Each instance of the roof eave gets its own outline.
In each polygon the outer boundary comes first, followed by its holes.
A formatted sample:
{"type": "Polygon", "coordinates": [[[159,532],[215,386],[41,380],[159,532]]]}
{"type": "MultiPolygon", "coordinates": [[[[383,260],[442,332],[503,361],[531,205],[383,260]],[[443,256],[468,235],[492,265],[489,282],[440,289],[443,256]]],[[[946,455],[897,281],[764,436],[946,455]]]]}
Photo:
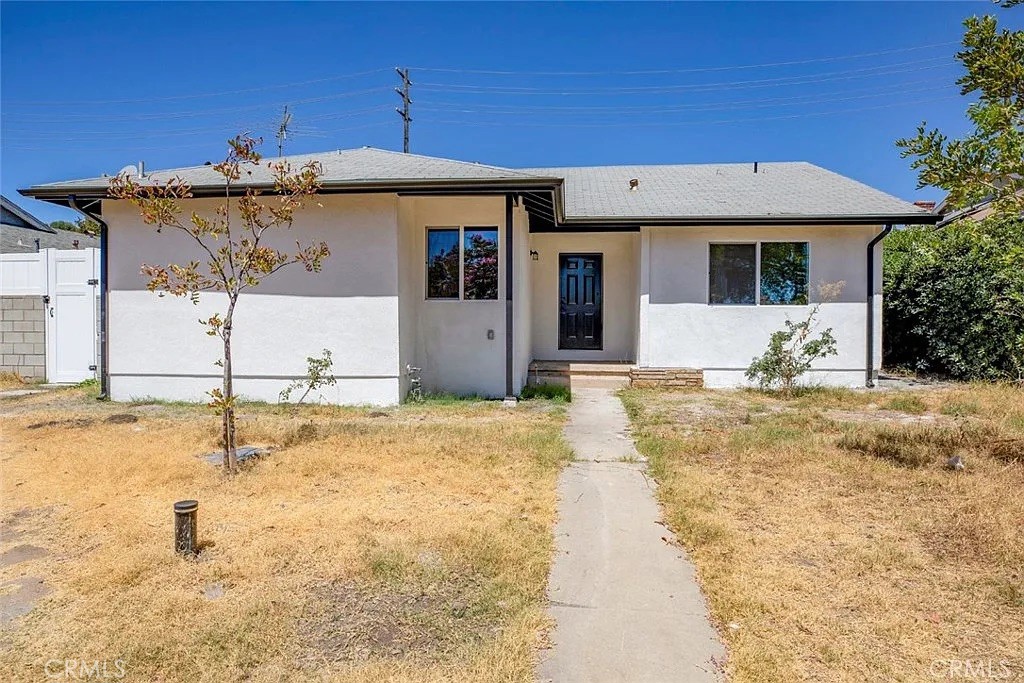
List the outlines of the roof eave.
{"type": "MultiPolygon", "coordinates": [[[[385,192],[406,193],[444,193],[449,194],[462,191],[474,193],[485,192],[512,192],[526,190],[546,189],[551,190],[561,185],[563,179],[538,177],[506,178],[492,178],[389,180],[322,182],[320,192],[324,194],[385,192]]],[[[18,190],[20,195],[67,206],[67,198],[72,195],[81,200],[109,199],[107,187],[91,186],[59,186],[36,186],[18,190]]],[[[224,185],[196,185],[191,187],[193,198],[223,196],[224,185]]],[[[241,194],[248,188],[264,191],[273,191],[273,184],[258,184],[246,185],[234,185],[234,193],[241,194]]]]}
{"type": "Polygon", "coordinates": [[[736,216],[670,216],[656,217],[634,216],[599,216],[595,217],[579,216],[566,217],[561,223],[568,226],[585,224],[590,225],[659,226],[669,227],[674,226],[749,226],[772,225],[881,225],[885,224],[902,225],[918,224],[933,225],[942,217],[926,213],[911,213],[907,214],[841,214],[819,215],[758,215],[736,216]]]}

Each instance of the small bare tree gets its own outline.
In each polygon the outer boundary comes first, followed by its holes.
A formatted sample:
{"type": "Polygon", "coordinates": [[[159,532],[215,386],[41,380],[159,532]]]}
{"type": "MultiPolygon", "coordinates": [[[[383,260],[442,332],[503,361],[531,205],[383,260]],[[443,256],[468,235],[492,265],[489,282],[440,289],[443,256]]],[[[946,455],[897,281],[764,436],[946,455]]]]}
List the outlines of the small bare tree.
{"type": "Polygon", "coordinates": [[[226,310],[199,322],[207,328],[207,334],[221,338],[224,356],[216,362],[223,370],[223,387],[211,389],[209,405],[222,419],[225,472],[234,473],[237,467],[235,431],[235,397],[232,378],[232,344],[233,318],[241,293],[260,284],[263,280],[290,264],[301,263],[308,272],[319,272],[322,262],[330,253],[326,243],[296,244],[296,251],[286,252],[263,244],[264,237],[275,228],[291,228],[295,211],[318,194],[322,169],[318,162],[310,162],[295,170],[286,162],[268,163],[274,186],[272,199],[263,200],[259,191],[248,185],[239,193],[239,183],[252,175],[252,169],[261,165],[262,157],[257,150],[261,140],[242,135],[230,141],[226,159],[212,167],[224,180],[224,198],[211,217],[204,217],[193,211],[186,215],[180,201],[193,198],[191,185],[177,177],[161,182],[143,184],[125,173],[110,180],[109,194],[112,198],[128,200],[138,207],[145,223],[156,226],[158,232],[165,227],[182,231],[196,242],[206,255],[205,269],[199,261],[161,266],[142,264],[142,273],[149,278],[147,289],[180,297],[187,296],[197,305],[202,291],[224,292],[228,298],[226,310]]]}

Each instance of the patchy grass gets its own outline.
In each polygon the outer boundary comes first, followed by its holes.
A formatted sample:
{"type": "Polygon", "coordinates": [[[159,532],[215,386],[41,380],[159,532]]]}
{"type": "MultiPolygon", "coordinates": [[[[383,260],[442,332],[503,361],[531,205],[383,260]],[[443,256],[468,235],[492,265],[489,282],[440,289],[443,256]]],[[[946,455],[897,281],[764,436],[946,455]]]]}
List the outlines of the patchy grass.
{"type": "Polygon", "coordinates": [[[16,372],[0,372],[0,390],[8,390],[26,388],[31,383],[16,372]]]}
{"type": "Polygon", "coordinates": [[[924,414],[929,409],[925,402],[915,393],[904,392],[898,394],[885,402],[885,407],[890,410],[898,411],[916,415],[924,414]]]}
{"type": "Polygon", "coordinates": [[[86,387],[7,401],[3,418],[0,495],[1,553],[25,543],[45,549],[49,554],[0,568],[0,582],[40,578],[49,591],[31,612],[0,632],[0,668],[8,681],[41,681],[47,660],[124,660],[129,681],[531,681],[538,638],[545,626],[544,589],[551,557],[557,471],[572,455],[561,440],[562,409],[540,402],[509,410],[494,402],[437,402],[381,410],[304,406],[248,406],[238,426],[243,442],[273,447],[273,453],[230,479],[197,456],[217,449],[218,419],[202,408],[182,405],[125,405],[94,401],[86,387]],[[200,555],[191,561],[172,554],[173,501],[199,499],[200,555]]]}
{"type": "Polygon", "coordinates": [[[636,389],[622,392],[640,447],[657,479],[667,522],[692,555],[712,611],[729,648],[728,670],[733,681],[930,681],[935,660],[1007,661],[1015,676],[1024,675],[1024,513],[1019,496],[1024,487],[1024,391],[1010,386],[959,385],[908,393],[817,390],[789,399],[758,392],[665,392],[636,389]],[[961,453],[967,468],[958,473],[942,467],[946,457],[961,453]],[[950,411],[953,405],[974,409],[950,411]]]}
{"type": "Polygon", "coordinates": [[[524,386],[519,398],[526,400],[541,398],[566,403],[571,401],[571,393],[568,386],[551,384],[538,384],[524,386]]]}

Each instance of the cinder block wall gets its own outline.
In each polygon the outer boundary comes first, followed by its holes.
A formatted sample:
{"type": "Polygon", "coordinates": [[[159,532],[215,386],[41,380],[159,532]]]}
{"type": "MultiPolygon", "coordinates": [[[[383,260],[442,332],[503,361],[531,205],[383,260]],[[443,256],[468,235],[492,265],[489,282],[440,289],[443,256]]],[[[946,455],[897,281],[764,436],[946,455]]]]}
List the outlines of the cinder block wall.
{"type": "Polygon", "coordinates": [[[15,372],[27,379],[45,380],[45,310],[42,296],[9,296],[0,298],[0,372],[15,372]]]}

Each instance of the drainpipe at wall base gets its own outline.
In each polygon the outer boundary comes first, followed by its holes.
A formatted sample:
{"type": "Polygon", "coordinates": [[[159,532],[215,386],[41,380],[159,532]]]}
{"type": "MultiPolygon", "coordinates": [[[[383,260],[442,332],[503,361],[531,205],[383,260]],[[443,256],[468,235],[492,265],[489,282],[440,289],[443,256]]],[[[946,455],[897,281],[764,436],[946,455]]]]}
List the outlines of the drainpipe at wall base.
{"type": "Polygon", "coordinates": [[[68,195],[67,200],[69,206],[87,218],[96,222],[100,228],[100,276],[99,319],[100,393],[97,400],[109,400],[109,393],[107,313],[108,275],[108,225],[99,214],[92,213],[78,205],[75,195],[68,195]]]}
{"type": "Polygon", "coordinates": [[[892,231],[892,224],[884,226],[883,230],[870,241],[867,246],[867,291],[866,356],[866,387],[871,388],[875,386],[874,350],[875,330],[874,312],[875,278],[875,270],[874,247],[880,242],[892,231]]]}

